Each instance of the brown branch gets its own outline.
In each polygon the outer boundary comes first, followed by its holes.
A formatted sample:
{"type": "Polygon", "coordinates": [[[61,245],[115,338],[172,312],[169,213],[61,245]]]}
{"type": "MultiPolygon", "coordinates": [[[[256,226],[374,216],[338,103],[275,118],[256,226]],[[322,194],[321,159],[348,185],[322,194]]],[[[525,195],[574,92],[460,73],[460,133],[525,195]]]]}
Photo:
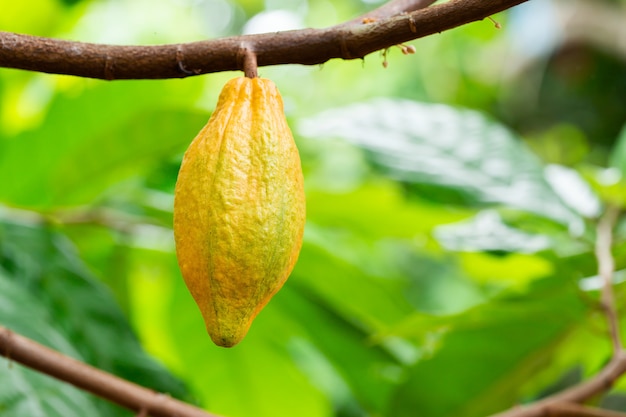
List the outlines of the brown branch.
{"type": "Polygon", "coordinates": [[[622,350],[622,345],[619,326],[619,320],[616,308],[613,290],[613,275],[615,267],[615,262],[611,251],[612,245],[613,228],[619,216],[620,212],[618,208],[609,205],[604,215],[598,223],[597,228],[596,244],[595,253],[598,264],[598,272],[603,281],[603,285],[601,295],[601,305],[607,317],[613,347],[614,355],[622,350]]]}
{"type": "MultiPolygon", "coordinates": [[[[149,415],[153,417],[219,417],[191,405],[172,398],[165,394],[158,393],[117,377],[61,354],[0,326],[0,355],[43,373],[76,386],[92,393],[143,415],[149,415]]],[[[9,368],[4,372],[12,372],[9,368]]]]}
{"type": "Polygon", "coordinates": [[[316,65],[335,58],[347,59],[358,59],[376,51],[482,19],[522,3],[528,0],[454,0],[408,13],[388,17],[386,13],[394,13],[401,8],[424,7],[433,2],[421,0],[402,0],[383,10],[385,16],[371,23],[342,24],[324,29],[306,29],[273,33],[240,36],[181,44],[145,46],[120,46],[75,42],[4,32],[0,32],[0,67],[4,67],[101,79],[150,79],[179,78],[208,73],[242,69],[240,50],[244,44],[256,53],[258,66],[289,64],[316,65]]]}
{"type": "Polygon", "coordinates": [[[610,410],[588,407],[577,404],[567,403],[558,403],[546,407],[547,411],[545,415],[547,417],[626,417],[626,414],[610,410]]]}
{"type": "Polygon", "coordinates": [[[549,416],[548,410],[560,404],[567,403],[580,403],[609,390],[618,378],[626,372],[626,352],[622,351],[615,355],[612,359],[600,372],[590,379],[570,388],[532,404],[527,406],[519,406],[492,416],[493,417],[544,417],[549,416]]]}

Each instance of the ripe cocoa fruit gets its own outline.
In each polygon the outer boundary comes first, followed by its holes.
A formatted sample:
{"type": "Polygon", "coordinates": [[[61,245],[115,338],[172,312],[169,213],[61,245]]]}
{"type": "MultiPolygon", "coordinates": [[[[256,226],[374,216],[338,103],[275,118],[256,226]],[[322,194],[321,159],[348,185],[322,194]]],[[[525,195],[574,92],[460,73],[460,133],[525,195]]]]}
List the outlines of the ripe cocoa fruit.
{"type": "Polygon", "coordinates": [[[234,346],[245,336],[254,318],[286,281],[296,262],[301,246],[305,220],[305,202],[302,173],[299,155],[284,115],[282,98],[273,82],[266,79],[241,77],[231,80],[223,87],[215,110],[207,124],[194,139],[184,155],[175,189],[174,216],[174,232],[177,256],[182,275],[203,316],[208,333],[215,344],[226,347],[234,346]]]}

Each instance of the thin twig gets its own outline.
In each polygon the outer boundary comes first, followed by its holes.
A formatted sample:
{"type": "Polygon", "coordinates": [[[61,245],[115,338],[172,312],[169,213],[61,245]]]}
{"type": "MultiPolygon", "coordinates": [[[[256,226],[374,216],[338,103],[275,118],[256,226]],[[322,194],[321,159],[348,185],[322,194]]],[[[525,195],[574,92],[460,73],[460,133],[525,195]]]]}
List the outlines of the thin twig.
{"type": "Polygon", "coordinates": [[[626,417],[626,413],[617,412],[612,410],[600,409],[602,408],[589,407],[577,404],[569,403],[556,403],[546,407],[547,412],[545,417],[626,417]]]}
{"type": "MultiPolygon", "coordinates": [[[[153,417],[219,417],[194,406],[172,398],[165,394],[158,393],[97,369],[53,350],[0,326],[0,355],[7,357],[10,361],[14,361],[90,392],[142,415],[142,412],[153,417]]],[[[8,369],[3,372],[12,372],[8,369]]]]}
{"type": "Polygon", "coordinates": [[[621,351],[611,359],[611,361],[598,373],[588,380],[558,393],[526,406],[519,406],[494,415],[491,417],[546,417],[549,408],[561,403],[581,403],[601,393],[608,391],[613,385],[618,378],[626,372],[626,353],[621,351]]]}
{"type": "Polygon", "coordinates": [[[613,228],[618,218],[620,213],[619,209],[613,206],[609,206],[597,225],[597,230],[595,254],[598,262],[598,272],[603,281],[603,285],[601,295],[601,305],[607,317],[614,354],[618,354],[623,348],[620,334],[618,313],[617,313],[613,291],[613,277],[615,266],[615,262],[611,251],[612,245],[613,228]]]}
{"type": "Polygon", "coordinates": [[[406,9],[413,10],[417,7],[426,7],[410,13],[397,14],[397,8],[381,9],[387,13],[394,13],[391,17],[386,15],[367,23],[340,24],[326,29],[307,29],[232,37],[173,45],[131,46],[108,45],[76,42],[4,32],[0,32],[0,67],[70,75],[111,80],[116,79],[150,79],[179,78],[222,71],[241,70],[239,51],[242,44],[248,45],[256,54],[258,66],[290,64],[318,65],[335,58],[347,59],[360,59],[373,52],[415,39],[448,30],[484,18],[529,0],[454,0],[427,7],[432,2],[421,0],[405,0],[396,4],[403,4],[406,9]]]}

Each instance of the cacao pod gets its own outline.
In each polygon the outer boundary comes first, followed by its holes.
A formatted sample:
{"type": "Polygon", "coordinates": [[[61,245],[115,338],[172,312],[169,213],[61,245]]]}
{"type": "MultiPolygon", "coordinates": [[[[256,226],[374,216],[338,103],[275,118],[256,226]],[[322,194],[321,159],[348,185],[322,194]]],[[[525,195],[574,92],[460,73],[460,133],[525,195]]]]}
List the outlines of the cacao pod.
{"type": "Polygon", "coordinates": [[[210,336],[215,344],[226,347],[234,346],[246,335],[253,319],[283,285],[295,265],[301,246],[305,220],[305,202],[302,173],[299,154],[284,115],[282,98],[273,82],[266,79],[241,77],[229,81],[222,90],[215,110],[207,124],[194,139],[184,155],[175,189],[174,216],[174,235],[179,266],[187,287],[198,305],[210,336]]]}

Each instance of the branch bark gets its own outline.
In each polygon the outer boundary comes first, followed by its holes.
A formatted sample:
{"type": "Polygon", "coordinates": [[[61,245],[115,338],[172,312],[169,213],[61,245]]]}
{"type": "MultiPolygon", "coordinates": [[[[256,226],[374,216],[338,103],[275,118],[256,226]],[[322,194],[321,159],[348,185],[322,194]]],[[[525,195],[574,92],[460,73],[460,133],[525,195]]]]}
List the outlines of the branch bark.
{"type": "Polygon", "coordinates": [[[158,393],[97,369],[46,347],[0,326],[0,355],[43,373],[76,386],[143,415],[149,415],[153,417],[220,417],[191,405],[172,398],[165,394],[158,393]]]}
{"type": "Polygon", "coordinates": [[[528,0],[451,0],[445,3],[428,7],[434,1],[428,0],[403,0],[390,3],[365,16],[377,19],[371,23],[353,21],[323,29],[308,29],[233,37],[180,44],[145,46],[118,46],[67,41],[6,32],[0,32],[0,67],[3,67],[100,79],[151,79],[180,78],[208,73],[243,69],[240,50],[247,48],[257,56],[257,66],[290,64],[317,65],[335,58],[348,60],[362,58],[371,53],[401,43],[440,32],[487,17],[522,3],[528,0]],[[421,10],[397,14],[415,9],[421,10]]]}

